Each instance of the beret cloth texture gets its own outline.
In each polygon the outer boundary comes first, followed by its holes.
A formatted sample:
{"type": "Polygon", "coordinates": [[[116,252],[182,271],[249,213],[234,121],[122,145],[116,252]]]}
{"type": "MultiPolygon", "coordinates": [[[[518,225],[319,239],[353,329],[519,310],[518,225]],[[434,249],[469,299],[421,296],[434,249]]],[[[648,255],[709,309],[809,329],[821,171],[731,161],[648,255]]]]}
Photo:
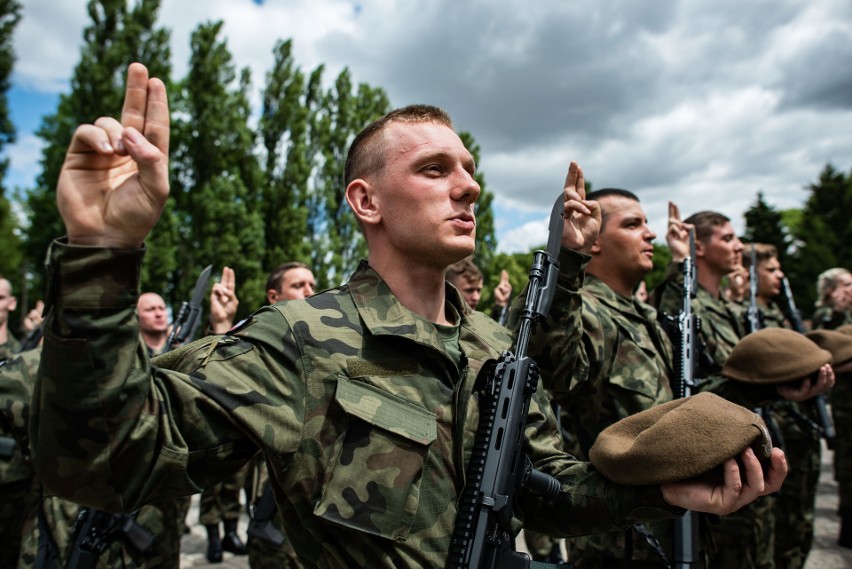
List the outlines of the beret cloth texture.
{"type": "Polygon", "coordinates": [[[832,363],[836,364],[840,364],[844,363],[852,358],[852,334],[848,334],[840,331],[830,330],[814,330],[806,333],[806,336],[822,349],[829,351],[832,355],[832,363]]]}
{"type": "Polygon", "coordinates": [[[752,447],[759,459],[769,458],[772,447],[770,436],[762,419],[754,412],[711,393],[705,392],[686,398],[678,399],[641,412],[621,420],[602,431],[589,452],[590,461],[603,476],[619,484],[632,485],[655,485],[693,478],[707,473],[724,463],[727,459],[736,457],[748,447],[752,447]]]}
{"type": "Polygon", "coordinates": [[[805,377],[817,371],[824,365],[831,362],[831,353],[822,349],[804,335],[796,331],[780,328],[765,328],[744,337],[738,342],[727,359],[722,371],[724,376],[747,383],[764,384],[778,384],[805,377]]]}
{"type": "Polygon", "coordinates": [[[852,335],[852,324],[846,324],[837,328],[836,331],[843,333],[847,335],[852,335]]]}

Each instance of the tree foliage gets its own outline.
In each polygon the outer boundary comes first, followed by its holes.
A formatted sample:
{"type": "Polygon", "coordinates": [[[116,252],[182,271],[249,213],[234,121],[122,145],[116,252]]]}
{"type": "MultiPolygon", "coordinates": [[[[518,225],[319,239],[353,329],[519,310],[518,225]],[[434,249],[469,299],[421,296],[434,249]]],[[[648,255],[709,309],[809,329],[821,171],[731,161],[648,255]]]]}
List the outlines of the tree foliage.
{"type": "Polygon", "coordinates": [[[744,214],[747,241],[774,245],[778,252],[778,257],[782,267],[787,266],[788,253],[791,243],[788,230],[784,225],[782,213],[766,203],[762,192],[758,192],[755,204],[750,207],[744,214]]]}
{"type": "Polygon", "coordinates": [[[15,0],[0,0],[0,249],[3,253],[0,257],[0,273],[17,287],[20,266],[22,258],[18,233],[19,223],[14,211],[5,186],[5,176],[9,162],[4,152],[7,145],[15,142],[16,130],[10,119],[7,93],[10,86],[10,78],[15,58],[12,40],[14,31],[20,20],[21,5],[15,0]]]}
{"type": "MultiPolygon", "coordinates": [[[[62,95],[56,112],[45,117],[37,133],[44,142],[41,161],[41,172],[26,199],[30,223],[26,231],[25,254],[34,266],[39,266],[51,241],[65,232],[56,208],[55,187],[67,147],[78,124],[94,122],[99,116],[119,116],[122,105],[127,66],[134,61],[146,63],[152,75],[159,77],[168,83],[171,71],[170,62],[169,31],[155,25],[160,4],[160,0],[139,0],[129,7],[126,0],[90,0],[87,5],[91,23],[85,29],[81,57],[72,75],[69,92],[62,95]]],[[[42,283],[36,282],[33,286],[40,292],[42,283]]]]}

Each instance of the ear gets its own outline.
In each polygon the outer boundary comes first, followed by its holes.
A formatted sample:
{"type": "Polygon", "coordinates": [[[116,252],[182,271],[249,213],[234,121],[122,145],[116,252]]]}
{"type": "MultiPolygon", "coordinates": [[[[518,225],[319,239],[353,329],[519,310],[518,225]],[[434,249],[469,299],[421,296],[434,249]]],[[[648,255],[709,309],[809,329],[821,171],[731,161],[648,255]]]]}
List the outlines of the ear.
{"type": "Polygon", "coordinates": [[[274,289],[268,289],[266,295],[267,301],[269,305],[274,304],[277,302],[278,298],[278,294],[276,290],[274,289]]]}
{"type": "Polygon", "coordinates": [[[695,239],[695,254],[697,258],[699,257],[703,257],[704,255],[704,244],[701,240],[695,239]]]}
{"type": "Polygon", "coordinates": [[[601,253],[601,248],[599,238],[596,238],[589,252],[590,252],[591,255],[597,255],[601,253]]]}
{"type": "Polygon", "coordinates": [[[10,296],[10,301],[8,307],[9,312],[11,312],[15,310],[17,306],[17,298],[14,296],[10,296]]]}
{"type": "Polygon", "coordinates": [[[381,214],[379,210],[379,199],[373,187],[366,181],[362,179],[355,179],[347,186],[345,194],[347,202],[348,202],[357,219],[364,225],[377,225],[381,220],[381,214]]]}

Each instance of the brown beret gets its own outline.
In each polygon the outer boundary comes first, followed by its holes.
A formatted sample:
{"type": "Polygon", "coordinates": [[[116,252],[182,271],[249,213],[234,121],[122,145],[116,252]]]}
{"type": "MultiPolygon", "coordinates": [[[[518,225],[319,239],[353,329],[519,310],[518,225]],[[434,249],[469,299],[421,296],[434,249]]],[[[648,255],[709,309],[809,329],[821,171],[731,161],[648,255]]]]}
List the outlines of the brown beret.
{"type": "Polygon", "coordinates": [[[852,334],[847,334],[842,332],[838,330],[815,330],[806,333],[806,336],[821,348],[830,352],[832,356],[832,363],[837,364],[841,364],[852,359],[852,334]]]}
{"type": "Polygon", "coordinates": [[[822,349],[799,332],[781,328],[766,328],[750,334],[739,341],[730,354],[721,373],[730,378],[747,383],[768,384],[779,384],[809,376],[831,361],[831,353],[822,349]]]}
{"type": "Polygon", "coordinates": [[[836,331],[843,333],[847,335],[852,335],[852,325],[848,324],[846,324],[837,328],[836,331]]]}
{"type": "Polygon", "coordinates": [[[768,459],[772,448],[770,436],[762,419],[754,412],[709,392],[704,392],[693,396],[672,401],[627,417],[608,427],[600,433],[589,453],[590,462],[607,478],[619,484],[632,485],[660,484],[693,478],[711,471],[751,446],[759,459],[768,459]]]}

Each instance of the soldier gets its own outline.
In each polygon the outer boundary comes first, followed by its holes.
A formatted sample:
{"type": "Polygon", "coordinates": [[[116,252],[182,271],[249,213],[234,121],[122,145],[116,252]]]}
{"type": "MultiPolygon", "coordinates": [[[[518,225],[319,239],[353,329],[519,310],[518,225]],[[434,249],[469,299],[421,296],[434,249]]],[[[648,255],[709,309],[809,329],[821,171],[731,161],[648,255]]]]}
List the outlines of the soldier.
{"type": "MultiPolygon", "coordinates": [[[[345,175],[346,198],[364,233],[370,253],[346,285],[309,298],[262,308],[239,328],[161,356],[154,367],[137,347],[138,328],[132,316],[143,241],[159,216],[168,193],[169,119],[165,86],[138,63],[130,65],[122,123],[108,117],[76,129],[57,187],[57,199],[69,240],[53,243],[48,262],[48,314],[36,409],[31,418],[35,466],[48,490],[107,508],[130,509],[149,500],[191,493],[238,469],[259,450],[264,453],[286,530],[303,562],[326,567],[437,567],[445,564],[478,412],[474,383],[483,362],[511,346],[510,334],[484,315],[471,310],[445,281],[446,267],[473,252],[476,231],[473,207],[481,191],[474,178],[474,162],[443,110],[421,105],[402,108],[369,125],[351,144],[345,175]]],[[[782,452],[775,450],[766,476],[751,448],[742,453],[743,474],[734,459],[726,460],[722,483],[694,480],[642,487],[618,486],[560,450],[558,431],[544,394],[535,394],[530,404],[525,451],[534,465],[562,480],[561,494],[551,503],[520,492],[516,499],[520,517],[533,530],[560,535],[618,529],[637,521],[677,516],[684,508],[726,514],[779,487],[787,470],[782,452]]],[[[584,200],[582,171],[572,162],[566,181],[563,247],[584,251],[596,236],[601,218],[595,203],[584,200]]],[[[581,277],[577,265],[561,268],[575,274],[573,290],[581,277]]]]}
{"type": "Polygon", "coordinates": [[[169,327],[168,316],[165,302],[161,296],[152,292],[147,292],[140,295],[137,304],[137,311],[140,329],[140,334],[150,356],[155,356],[167,351],[166,343],[169,333],[169,327]]]}
{"type": "MultiPolygon", "coordinates": [[[[633,290],[653,268],[653,241],[656,237],[635,194],[623,189],[609,188],[589,193],[587,199],[600,203],[603,223],[600,232],[591,249],[582,291],[582,342],[572,342],[570,298],[556,296],[545,327],[547,333],[536,336],[530,353],[542,367],[544,384],[559,405],[564,426],[579,440],[578,458],[588,460],[588,451],[602,430],[623,418],[672,400],[669,379],[673,377],[673,353],[669,339],[658,324],[655,309],[633,298],[633,290]]],[[[589,567],[663,567],[672,559],[670,522],[662,522],[646,528],[641,526],[621,532],[599,534],[568,540],[568,558],[579,569],[589,567]],[[654,536],[662,542],[664,561],[654,536]]],[[[560,287],[558,293],[568,293],[568,288],[560,287]]]]}
{"type": "Polygon", "coordinates": [[[0,362],[6,359],[19,350],[20,343],[11,332],[9,329],[9,316],[10,312],[14,311],[17,305],[17,300],[12,291],[12,287],[9,280],[0,275],[0,362]]]}
{"type": "MultiPolygon", "coordinates": [[[[446,277],[448,282],[458,289],[464,299],[475,311],[480,303],[484,279],[481,271],[473,262],[471,258],[467,258],[452,265],[448,268],[446,277]]],[[[504,322],[506,317],[501,317],[508,305],[512,290],[507,271],[503,270],[501,274],[501,278],[494,290],[494,301],[491,313],[493,319],[504,322]]]]}
{"type": "Polygon", "coordinates": [[[837,267],[825,271],[818,276],[817,289],[818,298],[816,302],[816,309],[812,318],[813,329],[835,329],[843,325],[852,324],[852,286],[852,275],[847,269],[837,267]]]}
{"type": "Polygon", "coordinates": [[[269,274],[266,283],[266,296],[268,304],[273,304],[278,301],[303,299],[313,295],[316,289],[315,277],[309,267],[303,263],[294,261],[281,264],[269,274]]]}
{"type": "MultiPolygon", "coordinates": [[[[784,448],[789,458],[790,472],[775,501],[773,514],[775,526],[774,534],[775,548],[774,557],[776,566],[792,569],[803,567],[813,541],[816,492],[820,474],[821,456],[820,432],[813,403],[784,400],[772,401],[766,408],[771,412],[783,438],[784,448]]],[[[753,243],[745,246],[742,263],[747,270],[751,267],[753,247],[758,280],[757,287],[756,304],[759,309],[761,325],[766,328],[790,328],[789,322],[775,300],[782,292],[784,275],[774,245],[753,243]]]]}

